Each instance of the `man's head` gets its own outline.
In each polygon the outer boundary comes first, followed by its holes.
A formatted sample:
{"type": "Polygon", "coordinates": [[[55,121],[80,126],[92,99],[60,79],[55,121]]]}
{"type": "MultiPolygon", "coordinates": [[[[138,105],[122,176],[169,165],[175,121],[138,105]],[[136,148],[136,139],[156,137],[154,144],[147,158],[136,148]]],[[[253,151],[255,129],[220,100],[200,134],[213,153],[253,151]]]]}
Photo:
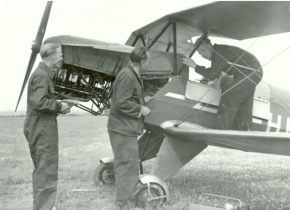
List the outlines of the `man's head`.
{"type": "Polygon", "coordinates": [[[130,61],[133,63],[135,63],[139,65],[140,67],[145,65],[149,59],[149,53],[147,51],[146,47],[140,47],[136,48],[131,52],[130,57],[130,61]]]}
{"type": "Polygon", "coordinates": [[[195,45],[199,45],[198,49],[197,50],[200,55],[204,58],[210,60],[212,56],[213,52],[213,48],[211,47],[213,47],[210,40],[207,38],[200,38],[196,41],[195,45]]]}
{"type": "Polygon", "coordinates": [[[53,71],[59,70],[62,67],[63,63],[63,58],[62,54],[61,47],[59,44],[51,43],[46,43],[42,45],[40,52],[41,57],[44,63],[50,67],[53,71]]]}

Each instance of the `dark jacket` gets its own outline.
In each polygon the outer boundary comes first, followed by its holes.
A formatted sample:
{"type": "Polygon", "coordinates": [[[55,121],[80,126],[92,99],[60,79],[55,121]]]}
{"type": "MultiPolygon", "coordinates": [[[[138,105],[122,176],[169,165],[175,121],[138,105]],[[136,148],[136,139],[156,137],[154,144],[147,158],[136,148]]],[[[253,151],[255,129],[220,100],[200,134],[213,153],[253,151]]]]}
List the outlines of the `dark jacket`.
{"type": "Polygon", "coordinates": [[[109,116],[108,123],[107,127],[109,131],[114,131],[124,135],[135,136],[142,134],[143,130],[144,122],[144,118],[141,114],[141,105],[144,105],[144,101],[143,92],[142,82],[138,74],[132,69],[127,65],[119,72],[114,82],[109,116]]]}
{"type": "Polygon", "coordinates": [[[263,75],[263,71],[261,66],[259,62],[255,56],[248,52],[244,50],[237,47],[225,45],[218,45],[216,43],[213,47],[214,52],[211,60],[211,68],[206,68],[202,66],[197,65],[195,71],[205,77],[212,80],[219,76],[221,72],[223,72],[230,76],[233,76],[234,83],[235,82],[245,78],[245,75],[251,75],[250,78],[256,83],[260,82],[263,75]],[[253,69],[257,69],[257,73],[253,73],[253,70],[249,70],[249,69],[237,66],[238,65],[248,67],[253,69]],[[236,66],[232,66],[230,63],[238,64],[236,66]]]}
{"type": "Polygon", "coordinates": [[[59,111],[61,107],[61,103],[55,100],[54,92],[55,93],[53,82],[53,78],[55,73],[47,66],[46,66],[42,61],[31,76],[28,83],[27,105],[27,109],[26,118],[24,124],[24,133],[31,147],[42,147],[39,141],[41,141],[43,145],[46,142],[50,142],[52,147],[57,146],[58,138],[58,131],[56,118],[59,111]]]}

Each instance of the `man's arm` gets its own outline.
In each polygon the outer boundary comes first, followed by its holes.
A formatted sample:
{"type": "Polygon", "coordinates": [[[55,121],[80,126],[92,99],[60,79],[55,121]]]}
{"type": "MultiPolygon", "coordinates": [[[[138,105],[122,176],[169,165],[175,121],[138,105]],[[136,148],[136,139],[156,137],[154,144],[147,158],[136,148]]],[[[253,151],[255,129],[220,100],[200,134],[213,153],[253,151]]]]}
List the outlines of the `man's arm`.
{"type": "Polygon", "coordinates": [[[116,90],[116,106],[119,110],[121,112],[126,115],[136,118],[140,118],[139,117],[141,110],[141,104],[139,104],[134,100],[132,100],[132,96],[134,91],[134,85],[135,83],[133,79],[127,75],[124,74],[119,76],[118,87],[116,90]]]}
{"type": "Polygon", "coordinates": [[[42,111],[54,112],[56,113],[60,111],[62,107],[62,103],[57,101],[56,100],[49,97],[49,83],[48,78],[47,78],[43,75],[35,75],[33,79],[32,77],[31,84],[31,92],[29,96],[29,100],[37,110],[42,111]]]}
{"type": "Polygon", "coordinates": [[[211,68],[207,68],[203,66],[196,65],[195,72],[203,76],[204,77],[209,79],[212,80],[216,79],[220,74],[220,72],[218,72],[215,70],[211,68]]]}

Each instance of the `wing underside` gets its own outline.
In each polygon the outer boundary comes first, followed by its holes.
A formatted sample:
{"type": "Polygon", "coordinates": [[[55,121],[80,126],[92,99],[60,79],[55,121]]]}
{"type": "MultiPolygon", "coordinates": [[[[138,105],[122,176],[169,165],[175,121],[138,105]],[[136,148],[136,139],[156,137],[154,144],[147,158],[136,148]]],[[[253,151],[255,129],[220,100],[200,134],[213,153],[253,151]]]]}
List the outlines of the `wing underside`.
{"type": "Polygon", "coordinates": [[[290,2],[286,1],[230,1],[221,1],[190,9],[165,16],[133,32],[125,44],[135,46],[149,44],[162,32],[162,34],[151,48],[153,49],[164,50],[169,49],[172,44],[174,29],[172,28],[176,27],[177,53],[187,54],[192,45],[192,44],[188,42],[192,37],[199,36],[205,32],[209,32],[211,35],[225,37],[240,40],[288,32],[290,31],[290,2]]]}
{"type": "Polygon", "coordinates": [[[270,154],[285,155],[290,156],[290,134],[288,133],[269,132],[247,131],[221,130],[208,129],[195,124],[186,124],[186,122],[183,126],[182,124],[178,127],[170,126],[165,129],[167,134],[171,136],[178,136],[178,138],[186,139],[187,140],[201,142],[210,145],[241,150],[251,152],[266,153],[270,154]]]}

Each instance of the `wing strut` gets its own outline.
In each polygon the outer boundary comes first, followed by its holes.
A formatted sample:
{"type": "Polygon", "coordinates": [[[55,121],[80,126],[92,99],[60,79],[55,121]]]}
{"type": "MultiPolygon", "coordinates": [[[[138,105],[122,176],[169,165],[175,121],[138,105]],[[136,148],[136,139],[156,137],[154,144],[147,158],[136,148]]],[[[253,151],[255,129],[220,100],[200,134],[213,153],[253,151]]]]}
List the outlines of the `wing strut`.
{"type": "MultiPolygon", "coordinates": [[[[196,43],[195,47],[194,47],[189,56],[190,57],[192,57],[194,53],[195,53],[202,42],[197,42],[199,43],[196,43]]],[[[199,38],[202,40],[206,39],[208,35],[208,32],[204,32],[202,36],[199,38]]]]}
{"type": "Polygon", "coordinates": [[[173,22],[171,21],[169,21],[166,25],[161,31],[161,33],[160,31],[157,35],[148,46],[148,48],[149,50],[162,35],[170,26],[173,22]]]}
{"type": "Polygon", "coordinates": [[[177,72],[177,39],[176,22],[172,22],[173,28],[173,72],[177,72]]]}

